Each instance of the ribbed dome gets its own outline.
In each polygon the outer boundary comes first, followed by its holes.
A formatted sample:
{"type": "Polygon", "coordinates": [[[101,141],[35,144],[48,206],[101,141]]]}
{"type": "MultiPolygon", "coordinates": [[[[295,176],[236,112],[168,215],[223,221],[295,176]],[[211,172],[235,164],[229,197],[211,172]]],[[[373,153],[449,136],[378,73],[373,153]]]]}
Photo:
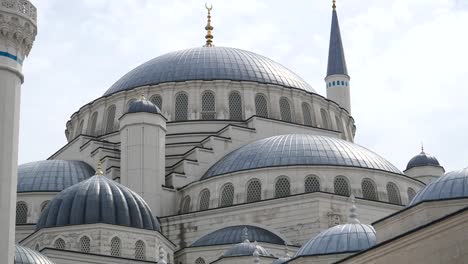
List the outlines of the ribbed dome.
{"type": "Polygon", "coordinates": [[[15,251],[14,264],[54,264],[50,259],[36,251],[33,250],[16,244],[15,251]]]}
{"type": "Polygon", "coordinates": [[[408,170],[415,167],[426,166],[440,166],[439,162],[436,157],[435,157],[423,151],[422,152],[414,157],[409,161],[407,165],[406,170],[408,170]]]}
{"type": "Polygon", "coordinates": [[[18,167],[18,173],[17,192],[59,192],[71,186],[91,177],[94,173],[94,169],[89,165],[82,161],[56,160],[43,160],[45,161],[40,161],[23,164],[18,167]]]}
{"type": "Polygon", "coordinates": [[[273,256],[269,251],[256,243],[246,240],[243,242],[235,245],[226,251],[223,255],[225,257],[246,256],[253,256],[256,249],[259,255],[260,256],[273,256]]]}
{"type": "Polygon", "coordinates": [[[304,256],[329,254],[333,254],[353,252],[361,251],[370,248],[376,244],[376,236],[374,228],[370,225],[355,223],[349,223],[347,224],[334,226],[322,232],[302,246],[296,254],[295,257],[304,256]]]}
{"type": "Polygon", "coordinates": [[[269,231],[262,228],[253,226],[245,225],[241,225],[237,226],[232,226],[220,229],[210,233],[202,237],[194,242],[191,246],[195,247],[202,246],[222,245],[227,244],[235,244],[240,243],[245,240],[246,236],[245,231],[246,227],[248,231],[247,237],[250,241],[254,241],[275,244],[282,245],[286,244],[284,240],[275,234],[269,231]]]}
{"type": "Polygon", "coordinates": [[[146,99],[142,98],[131,103],[127,112],[128,113],[136,113],[143,112],[156,114],[160,114],[161,112],[159,108],[154,104],[150,101],[146,99]]]}
{"type": "Polygon", "coordinates": [[[464,168],[466,169],[446,173],[445,175],[430,183],[422,190],[418,192],[408,206],[414,205],[423,201],[441,200],[457,198],[464,198],[468,197],[468,168],[464,168]]]}
{"type": "Polygon", "coordinates": [[[44,228],[88,224],[103,223],[131,227],[152,230],[160,230],[160,226],[157,220],[153,216],[149,207],[145,201],[137,194],[126,187],[104,176],[96,175],[87,180],[72,186],[66,189],[60,193],[51,201],[42,214],[37,224],[36,230],[44,228]]]}
{"type": "Polygon", "coordinates": [[[276,62],[263,56],[247,51],[233,48],[221,47],[200,47],[172,52],[155,58],[139,66],[128,73],[120,79],[109,89],[105,92],[104,96],[146,85],[155,85],[170,82],[179,82],[195,80],[203,80],[207,81],[218,80],[249,81],[270,84],[275,84],[287,87],[297,88],[309,91],[314,92],[310,85],[297,75],[288,69],[276,62]]]}
{"type": "Polygon", "coordinates": [[[401,174],[399,170],[389,162],[375,153],[363,147],[341,139],[322,136],[295,134],[275,136],[253,142],[238,149],[228,154],[210,168],[201,179],[206,179],[220,175],[239,171],[270,167],[300,165],[318,165],[339,166],[356,167],[380,170],[401,174]]]}

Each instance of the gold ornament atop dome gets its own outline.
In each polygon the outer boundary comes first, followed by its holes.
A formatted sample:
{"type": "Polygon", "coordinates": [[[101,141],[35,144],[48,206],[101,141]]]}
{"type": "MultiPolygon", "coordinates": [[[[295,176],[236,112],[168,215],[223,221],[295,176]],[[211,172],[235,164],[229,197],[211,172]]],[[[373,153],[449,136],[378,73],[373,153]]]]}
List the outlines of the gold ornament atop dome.
{"type": "Polygon", "coordinates": [[[97,166],[96,175],[101,176],[104,174],[102,168],[102,163],[103,162],[99,161],[97,166]]]}
{"type": "Polygon", "coordinates": [[[333,0],[333,5],[332,6],[333,10],[336,10],[336,0],[333,0]]]}
{"type": "Polygon", "coordinates": [[[205,43],[204,47],[211,47],[215,46],[211,43],[213,43],[213,37],[212,33],[213,27],[211,24],[211,11],[213,8],[212,4],[208,5],[208,3],[206,3],[205,6],[208,12],[207,18],[208,18],[207,24],[205,28],[206,31],[207,29],[207,33],[205,37],[206,39],[206,45],[205,43]]]}

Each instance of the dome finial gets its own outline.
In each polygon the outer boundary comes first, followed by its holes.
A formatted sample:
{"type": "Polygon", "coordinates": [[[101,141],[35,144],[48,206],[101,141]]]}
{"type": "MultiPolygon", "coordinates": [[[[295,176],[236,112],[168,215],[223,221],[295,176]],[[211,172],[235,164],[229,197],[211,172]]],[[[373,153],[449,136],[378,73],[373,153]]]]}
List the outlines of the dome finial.
{"type": "Polygon", "coordinates": [[[97,166],[96,175],[101,176],[104,174],[102,168],[102,163],[103,162],[99,161],[97,166]]]}
{"type": "Polygon", "coordinates": [[[352,224],[359,224],[360,222],[357,218],[356,208],[355,203],[355,197],[353,193],[350,197],[352,205],[350,209],[349,220],[348,222],[352,224]]]}
{"type": "Polygon", "coordinates": [[[250,243],[248,242],[250,242],[248,238],[249,237],[248,228],[246,227],[245,226],[243,230],[244,236],[244,242],[250,243]]]}
{"type": "Polygon", "coordinates": [[[213,9],[213,5],[211,3],[208,7],[208,3],[205,3],[205,6],[208,12],[207,18],[208,18],[207,24],[205,28],[206,31],[207,29],[207,33],[205,37],[206,39],[206,45],[205,43],[204,47],[213,47],[212,41],[213,43],[213,37],[212,33],[213,27],[211,24],[211,10],[213,9]]]}
{"type": "Polygon", "coordinates": [[[332,6],[333,10],[336,10],[336,0],[331,1],[333,2],[333,5],[332,6]]]}
{"type": "Polygon", "coordinates": [[[421,143],[421,153],[424,153],[424,146],[422,140],[421,143]]]}
{"type": "Polygon", "coordinates": [[[146,100],[146,98],[144,94],[141,94],[140,96],[140,100],[146,100]]]}
{"type": "Polygon", "coordinates": [[[258,249],[257,247],[253,253],[254,258],[255,256],[254,263],[260,263],[260,254],[258,250],[258,249]]]}

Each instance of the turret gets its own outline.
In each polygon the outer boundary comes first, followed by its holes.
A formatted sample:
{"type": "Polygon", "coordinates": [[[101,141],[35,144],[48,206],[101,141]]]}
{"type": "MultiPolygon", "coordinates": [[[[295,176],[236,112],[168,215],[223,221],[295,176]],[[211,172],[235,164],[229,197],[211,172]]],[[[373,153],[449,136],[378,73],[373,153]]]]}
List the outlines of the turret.
{"type": "Polygon", "coordinates": [[[0,263],[13,263],[15,247],[14,243],[15,227],[15,213],[17,180],[18,146],[20,103],[21,85],[24,79],[22,72],[22,67],[25,58],[29,53],[31,49],[37,33],[36,18],[37,20],[37,10],[28,0],[1,1],[0,10],[0,121],[0,192],[1,196],[0,201],[0,233],[3,237],[0,241],[0,263]]]}
{"type": "Polygon", "coordinates": [[[444,175],[445,171],[443,167],[439,163],[436,157],[429,154],[424,151],[424,147],[421,148],[421,153],[413,157],[408,163],[405,171],[404,172],[406,175],[421,181],[427,184],[435,180],[444,175]]]}
{"type": "Polygon", "coordinates": [[[328,61],[327,74],[325,78],[327,89],[327,98],[336,102],[350,113],[351,113],[350,91],[350,77],[348,74],[345,57],[341,35],[336,8],[335,0],[333,2],[332,20],[330,37],[328,61]]]}
{"type": "Polygon", "coordinates": [[[161,207],[162,185],[164,184],[165,172],[165,147],[166,125],[166,119],[161,113],[160,109],[150,101],[146,99],[142,96],[142,98],[134,102],[130,105],[128,110],[120,119],[121,151],[121,183],[125,185],[140,195],[148,204],[155,215],[161,215],[161,207]]]}

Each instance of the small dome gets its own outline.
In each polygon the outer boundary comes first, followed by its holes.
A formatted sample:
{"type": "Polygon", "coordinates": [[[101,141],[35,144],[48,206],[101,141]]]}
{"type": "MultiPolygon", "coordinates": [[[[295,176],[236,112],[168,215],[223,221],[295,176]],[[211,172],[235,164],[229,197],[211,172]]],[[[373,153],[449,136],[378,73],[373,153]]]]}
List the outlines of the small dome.
{"type": "Polygon", "coordinates": [[[137,194],[126,187],[104,176],[96,175],[87,180],[72,186],[59,193],[49,204],[41,215],[36,228],[38,230],[44,228],[77,225],[101,223],[131,227],[152,230],[160,230],[159,222],[154,218],[150,209],[146,202],[137,194]]]}
{"type": "Polygon", "coordinates": [[[131,103],[127,112],[128,113],[136,113],[143,112],[156,114],[160,114],[161,112],[159,108],[153,103],[145,98],[141,98],[141,99],[135,101],[131,103]]]}
{"type": "Polygon", "coordinates": [[[233,48],[223,47],[200,47],[172,52],[155,58],[139,66],[128,73],[121,78],[105,92],[104,97],[122,91],[130,90],[141,86],[150,85],[154,85],[171,82],[180,82],[196,80],[202,80],[209,81],[218,80],[249,81],[268,84],[274,84],[286,87],[302,89],[311,92],[315,92],[310,85],[297,75],[282,65],[266,57],[247,51],[233,48]]]}
{"type": "Polygon", "coordinates": [[[36,251],[33,250],[16,244],[15,251],[14,264],[54,264],[50,259],[36,251]]]}
{"type": "Polygon", "coordinates": [[[18,166],[18,174],[17,191],[18,193],[31,192],[59,192],[94,175],[94,169],[89,165],[83,161],[57,160],[45,160],[43,161],[31,162],[18,166]]]}
{"type": "Polygon", "coordinates": [[[375,153],[363,147],[341,139],[323,136],[296,134],[275,136],[259,140],[241,147],[228,154],[216,163],[202,176],[202,180],[221,175],[239,171],[281,166],[302,166],[307,165],[312,166],[317,165],[340,166],[366,168],[402,174],[397,168],[389,162],[375,153]]]}
{"type": "Polygon", "coordinates": [[[408,170],[415,167],[426,166],[440,166],[439,162],[436,157],[435,157],[423,151],[422,152],[414,157],[409,161],[407,165],[406,170],[408,170]]]}
{"type": "Polygon", "coordinates": [[[232,226],[220,229],[210,233],[202,237],[197,240],[191,245],[193,247],[232,244],[240,243],[246,239],[245,231],[246,227],[248,231],[247,237],[250,241],[254,241],[275,244],[282,245],[286,244],[284,240],[275,234],[269,231],[262,228],[253,226],[245,225],[241,225],[237,226],[232,226]]]}
{"type": "Polygon", "coordinates": [[[273,256],[268,250],[259,245],[255,242],[251,242],[247,239],[243,242],[235,245],[226,251],[223,255],[223,257],[248,256],[253,256],[255,251],[257,251],[260,257],[261,256],[273,256]]]}
{"type": "Polygon", "coordinates": [[[445,175],[430,183],[422,190],[418,192],[408,206],[411,206],[424,201],[441,200],[457,198],[463,198],[468,197],[468,168],[466,168],[461,170],[449,172],[445,174],[445,175]]]}

